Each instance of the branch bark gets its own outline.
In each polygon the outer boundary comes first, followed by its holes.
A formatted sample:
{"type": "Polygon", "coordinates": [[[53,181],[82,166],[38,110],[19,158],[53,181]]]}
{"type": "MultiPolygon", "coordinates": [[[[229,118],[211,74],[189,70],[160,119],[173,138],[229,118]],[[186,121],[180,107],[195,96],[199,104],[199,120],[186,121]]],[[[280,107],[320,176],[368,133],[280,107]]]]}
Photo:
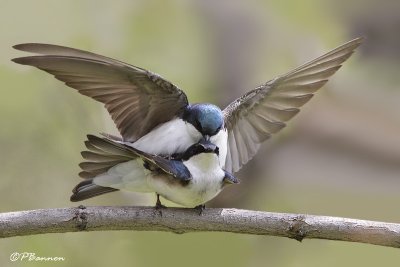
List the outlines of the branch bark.
{"type": "Polygon", "coordinates": [[[148,231],[164,231],[178,233],[198,232],[211,231],[288,237],[301,241],[306,238],[337,240],[372,244],[400,248],[400,224],[351,219],[347,218],[297,214],[277,213],[232,209],[206,209],[200,216],[196,210],[180,208],[168,208],[158,211],[151,207],[87,207],[82,206],[74,208],[45,209],[2,213],[0,215],[0,238],[49,233],[59,233],[85,231],[125,230],[148,231]]]}

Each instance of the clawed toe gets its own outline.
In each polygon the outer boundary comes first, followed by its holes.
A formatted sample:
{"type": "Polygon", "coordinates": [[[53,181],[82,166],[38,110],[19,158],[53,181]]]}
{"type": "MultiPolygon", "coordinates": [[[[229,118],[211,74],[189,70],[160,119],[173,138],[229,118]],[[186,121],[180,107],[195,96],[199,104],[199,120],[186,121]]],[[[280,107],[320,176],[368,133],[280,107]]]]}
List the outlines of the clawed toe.
{"type": "Polygon", "coordinates": [[[162,205],[160,200],[160,196],[161,195],[157,194],[157,199],[155,207],[155,208],[159,213],[161,217],[162,215],[162,209],[168,208],[166,206],[162,205]]]}
{"type": "Polygon", "coordinates": [[[203,215],[202,214],[205,209],[205,204],[201,204],[203,205],[199,205],[194,208],[196,210],[197,210],[199,215],[203,215]]]}

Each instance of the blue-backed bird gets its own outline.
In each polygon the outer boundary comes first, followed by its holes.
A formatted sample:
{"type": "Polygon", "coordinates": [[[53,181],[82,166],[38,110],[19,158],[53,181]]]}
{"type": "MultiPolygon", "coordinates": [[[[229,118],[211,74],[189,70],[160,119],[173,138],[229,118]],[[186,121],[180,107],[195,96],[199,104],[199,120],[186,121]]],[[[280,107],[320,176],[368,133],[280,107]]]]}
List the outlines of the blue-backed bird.
{"type": "Polygon", "coordinates": [[[189,104],[186,94],[173,84],[156,74],[141,68],[113,59],[92,53],[62,46],[34,43],[20,44],[13,47],[19,50],[40,54],[12,59],[16,63],[33,66],[52,74],[68,86],[76,89],[81,93],[105,104],[122,137],[119,142],[148,153],[169,156],[183,152],[202,138],[208,139],[219,147],[219,159],[221,167],[230,173],[236,172],[255,155],[261,143],[284,127],[286,122],[299,112],[299,108],[311,99],[314,93],[326,83],[328,78],[335,73],[361,43],[362,38],[356,38],[317,58],[287,73],[269,81],[250,91],[230,104],[223,110],[209,103],[189,104]]]}
{"type": "Polygon", "coordinates": [[[83,171],[81,175],[86,178],[73,189],[72,201],[79,201],[99,195],[119,190],[124,190],[138,192],[154,192],[158,195],[156,207],[161,207],[159,195],[178,204],[188,207],[197,207],[204,208],[203,204],[216,196],[226,185],[238,183],[236,178],[222,169],[219,163],[219,148],[208,140],[202,138],[199,142],[192,145],[183,153],[172,159],[150,154],[137,149],[114,141],[105,137],[101,138],[89,134],[85,144],[88,150],[81,153],[86,161],[79,164],[83,171]]]}

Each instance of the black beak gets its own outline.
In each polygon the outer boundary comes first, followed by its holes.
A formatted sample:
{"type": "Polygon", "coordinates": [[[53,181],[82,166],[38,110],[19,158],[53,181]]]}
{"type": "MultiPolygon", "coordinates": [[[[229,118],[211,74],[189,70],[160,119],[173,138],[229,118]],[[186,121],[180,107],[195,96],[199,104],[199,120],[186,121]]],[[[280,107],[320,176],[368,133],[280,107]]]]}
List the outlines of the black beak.
{"type": "Polygon", "coordinates": [[[181,155],[178,157],[183,160],[187,160],[193,156],[202,153],[214,153],[219,156],[219,148],[204,137],[199,141],[199,142],[194,144],[190,147],[181,155]]]}
{"type": "Polygon", "coordinates": [[[217,153],[215,154],[219,155],[219,147],[214,144],[210,142],[209,137],[210,136],[205,136],[200,140],[198,144],[204,149],[204,152],[217,153]]]}

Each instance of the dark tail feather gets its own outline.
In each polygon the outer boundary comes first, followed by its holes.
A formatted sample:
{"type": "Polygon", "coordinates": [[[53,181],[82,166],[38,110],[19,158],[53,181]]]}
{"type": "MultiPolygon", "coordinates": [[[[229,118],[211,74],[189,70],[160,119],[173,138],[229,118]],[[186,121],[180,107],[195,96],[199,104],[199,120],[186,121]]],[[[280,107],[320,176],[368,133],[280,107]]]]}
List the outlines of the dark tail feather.
{"type": "Polygon", "coordinates": [[[103,194],[111,192],[118,191],[118,189],[108,187],[104,187],[97,185],[93,183],[93,179],[87,179],[74,186],[76,187],[72,190],[73,194],[70,198],[70,201],[75,202],[83,200],[97,196],[103,194]]]}

